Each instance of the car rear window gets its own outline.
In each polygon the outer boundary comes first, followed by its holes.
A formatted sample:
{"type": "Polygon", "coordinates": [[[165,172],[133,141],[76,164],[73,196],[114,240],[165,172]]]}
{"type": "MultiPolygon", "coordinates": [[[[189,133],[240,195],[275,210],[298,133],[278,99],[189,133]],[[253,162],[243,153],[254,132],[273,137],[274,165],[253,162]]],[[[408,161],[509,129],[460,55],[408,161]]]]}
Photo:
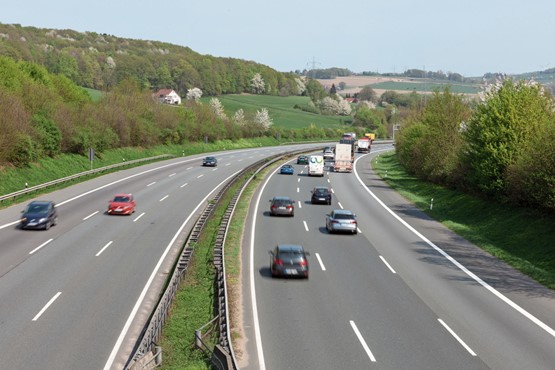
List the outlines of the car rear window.
{"type": "Polygon", "coordinates": [[[353,215],[345,214],[335,214],[334,217],[336,219],[354,219],[354,216],[353,215]]]}

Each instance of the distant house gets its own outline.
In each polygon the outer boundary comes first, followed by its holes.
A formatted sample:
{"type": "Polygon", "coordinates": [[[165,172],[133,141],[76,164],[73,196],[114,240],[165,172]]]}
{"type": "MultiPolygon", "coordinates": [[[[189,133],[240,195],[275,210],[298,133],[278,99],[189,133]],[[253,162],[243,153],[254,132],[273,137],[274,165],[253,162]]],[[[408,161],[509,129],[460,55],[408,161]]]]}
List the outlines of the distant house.
{"type": "Polygon", "coordinates": [[[159,91],[154,94],[154,95],[160,102],[168,104],[177,105],[181,104],[181,98],[174,90],[170,89],[160,89],[159,91]]]}

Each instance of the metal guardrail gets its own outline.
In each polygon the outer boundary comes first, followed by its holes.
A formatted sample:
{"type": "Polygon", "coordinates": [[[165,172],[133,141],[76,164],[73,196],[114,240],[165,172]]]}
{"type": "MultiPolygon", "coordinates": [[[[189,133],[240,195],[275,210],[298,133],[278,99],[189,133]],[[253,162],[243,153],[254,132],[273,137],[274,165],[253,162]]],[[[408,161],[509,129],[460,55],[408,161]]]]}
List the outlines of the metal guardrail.
{"type": "MultiPolygon", "coordinates": [[[[247,179],[241,188],[233,197],[225,212],[218,230],[217,239],[214,247],[214,265],[217,272],[216,277],[216,293],[218,328],[218,343],[212,352],[211,361],[214,366],[223,369],[238,369],[237,362],[233,351],[229,329],[228,303],[227,296],[227,283],[225,279],[225,268],[223,251],[228,228],[236,205],[245,188],[262,169],[287,156],[292,156],[307,151],[305,150],[298,150],[279,155],[270,160],[266,159],[261,160],[243,169],[227,182],[214,198],[210,201],[195,224],[187,240],[165,291],[142,333],[124,369],[129,370],[143,369],[142,364],[154,356],[152,351],[158,348],[156,344],[161,334],[162,328],[183,276],[187,270],[194,251],[194,247],[207,220],[222,196],[234,183],[243,177],[245,173],[255,170],[254,174],[247,179]]],[[[205,351],[210,350],[204,343],[201,348],[205,351]]]]}
{"type": "Polygon", "coordinates": [[[0,202],[7,200],[11,198],[14,199],[19,196],[26,194],[31,193],[35,191],[40,190],[59,184],[76,179],[81,177],[106,171],[112,169],[138,163],[156,160],[167,157],[173,157],[173,155],[165,154],[152,157],[133,160],[115,164],[103,167],[82,172],[62,178],[58,179],[45,183],[23,189],[6,195],[0,196],[0,202]]]}

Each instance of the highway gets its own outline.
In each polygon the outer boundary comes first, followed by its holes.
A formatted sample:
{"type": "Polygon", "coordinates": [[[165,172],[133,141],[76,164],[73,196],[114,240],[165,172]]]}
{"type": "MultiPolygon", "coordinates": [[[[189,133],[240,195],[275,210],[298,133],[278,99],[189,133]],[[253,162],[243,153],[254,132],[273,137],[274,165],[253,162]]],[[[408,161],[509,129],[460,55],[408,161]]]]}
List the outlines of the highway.
{"type": "Polygon", "coordinates": [[[323,178],[306,176],[307,166],[295,165],[295,176],[274,173],[266,179],[252,202],[243,249],[243,285],[245,342],[240,367],[247,369],[554,369],[555,363],[555,294],[454,234],[416,209],[382,182],[370,169],[370,157],[378,154],[375,148],[372,154],[357,156],[354,174],[328,173],[323,178]],[[310,279],[273,279],[269,272],[269,251],[278,243],[302,244],[310,253],[310,279]],[[358,215],[359,235],[327,234],[325,227],[325,214],[336,208],[350,209],[358,215]],[[274,196],[289,196],[297,201],[295,216],[291,218],[269,216],[268,201],[274,196]],[[310,190],[317,185],[326,185],[334,190],[332,206],[310,204],[310,190]]]}
{"type": "Polygon", "coordinates": [[[219,159],[218,167],[201,167],[202,155],[177,158],[105,175],[37,198],[56,201],[60,223],[47,231],[18,229],[17,225],[20,214],[26,203],[0,210],[0,369],[121,369],[127,360],[137,337],[154,305],[172,264],[203,205],[227,179],[249,164],[271,155],[292,149],[284,146],[214,153],[219,159]],[[110,198],[121,191],[133,193],[137,202],[136,212],[130,216],[110,216],[105,213],[110,198]]]}

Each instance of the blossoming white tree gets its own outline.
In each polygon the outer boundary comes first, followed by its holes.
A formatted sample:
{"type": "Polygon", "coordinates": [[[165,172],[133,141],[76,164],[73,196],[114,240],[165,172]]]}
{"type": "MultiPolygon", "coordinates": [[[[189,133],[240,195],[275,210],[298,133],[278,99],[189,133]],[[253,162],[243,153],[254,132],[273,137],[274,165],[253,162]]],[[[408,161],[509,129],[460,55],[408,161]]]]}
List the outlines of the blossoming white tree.
{"type": "Polygon", "coordinates": [[[246,121],[243,109],[241,108],[235,112],[232,119],[233,119],[233,122],[240,126],[244,126],[246,123],[246,121]]]}
{"type": "Polygon", "coordinates": [[[265,129],[268,129],[273,123],[271,118],[270,118],[268,110],[266,108],[262,108],[259,112],[258,109],[254,118],[254,122],[259,125],[265,129]]]}
{"type": "Polygon", "coordinates": [[[222,104],[218,98],[211,98],[209,102],[209,104],[214,114],[220,118],[225,119],[227,118],[224,108],[222,104]]]}
{"type": "Polygon", "coordinates": [[[201,89],[194,87],[196,88],[189,89],[187,90],[186,99],[188,100],[192,100],[197,101],[201,98],[202,94],[203,94],[201,89]]]}
{"type": "Polygon", "coordinates": [[[256,73],[252,79],[251,80],[251,88],[253,93],[258,94],[264,93],[265,89],[265,83],[260,73],[256,73]]]}

